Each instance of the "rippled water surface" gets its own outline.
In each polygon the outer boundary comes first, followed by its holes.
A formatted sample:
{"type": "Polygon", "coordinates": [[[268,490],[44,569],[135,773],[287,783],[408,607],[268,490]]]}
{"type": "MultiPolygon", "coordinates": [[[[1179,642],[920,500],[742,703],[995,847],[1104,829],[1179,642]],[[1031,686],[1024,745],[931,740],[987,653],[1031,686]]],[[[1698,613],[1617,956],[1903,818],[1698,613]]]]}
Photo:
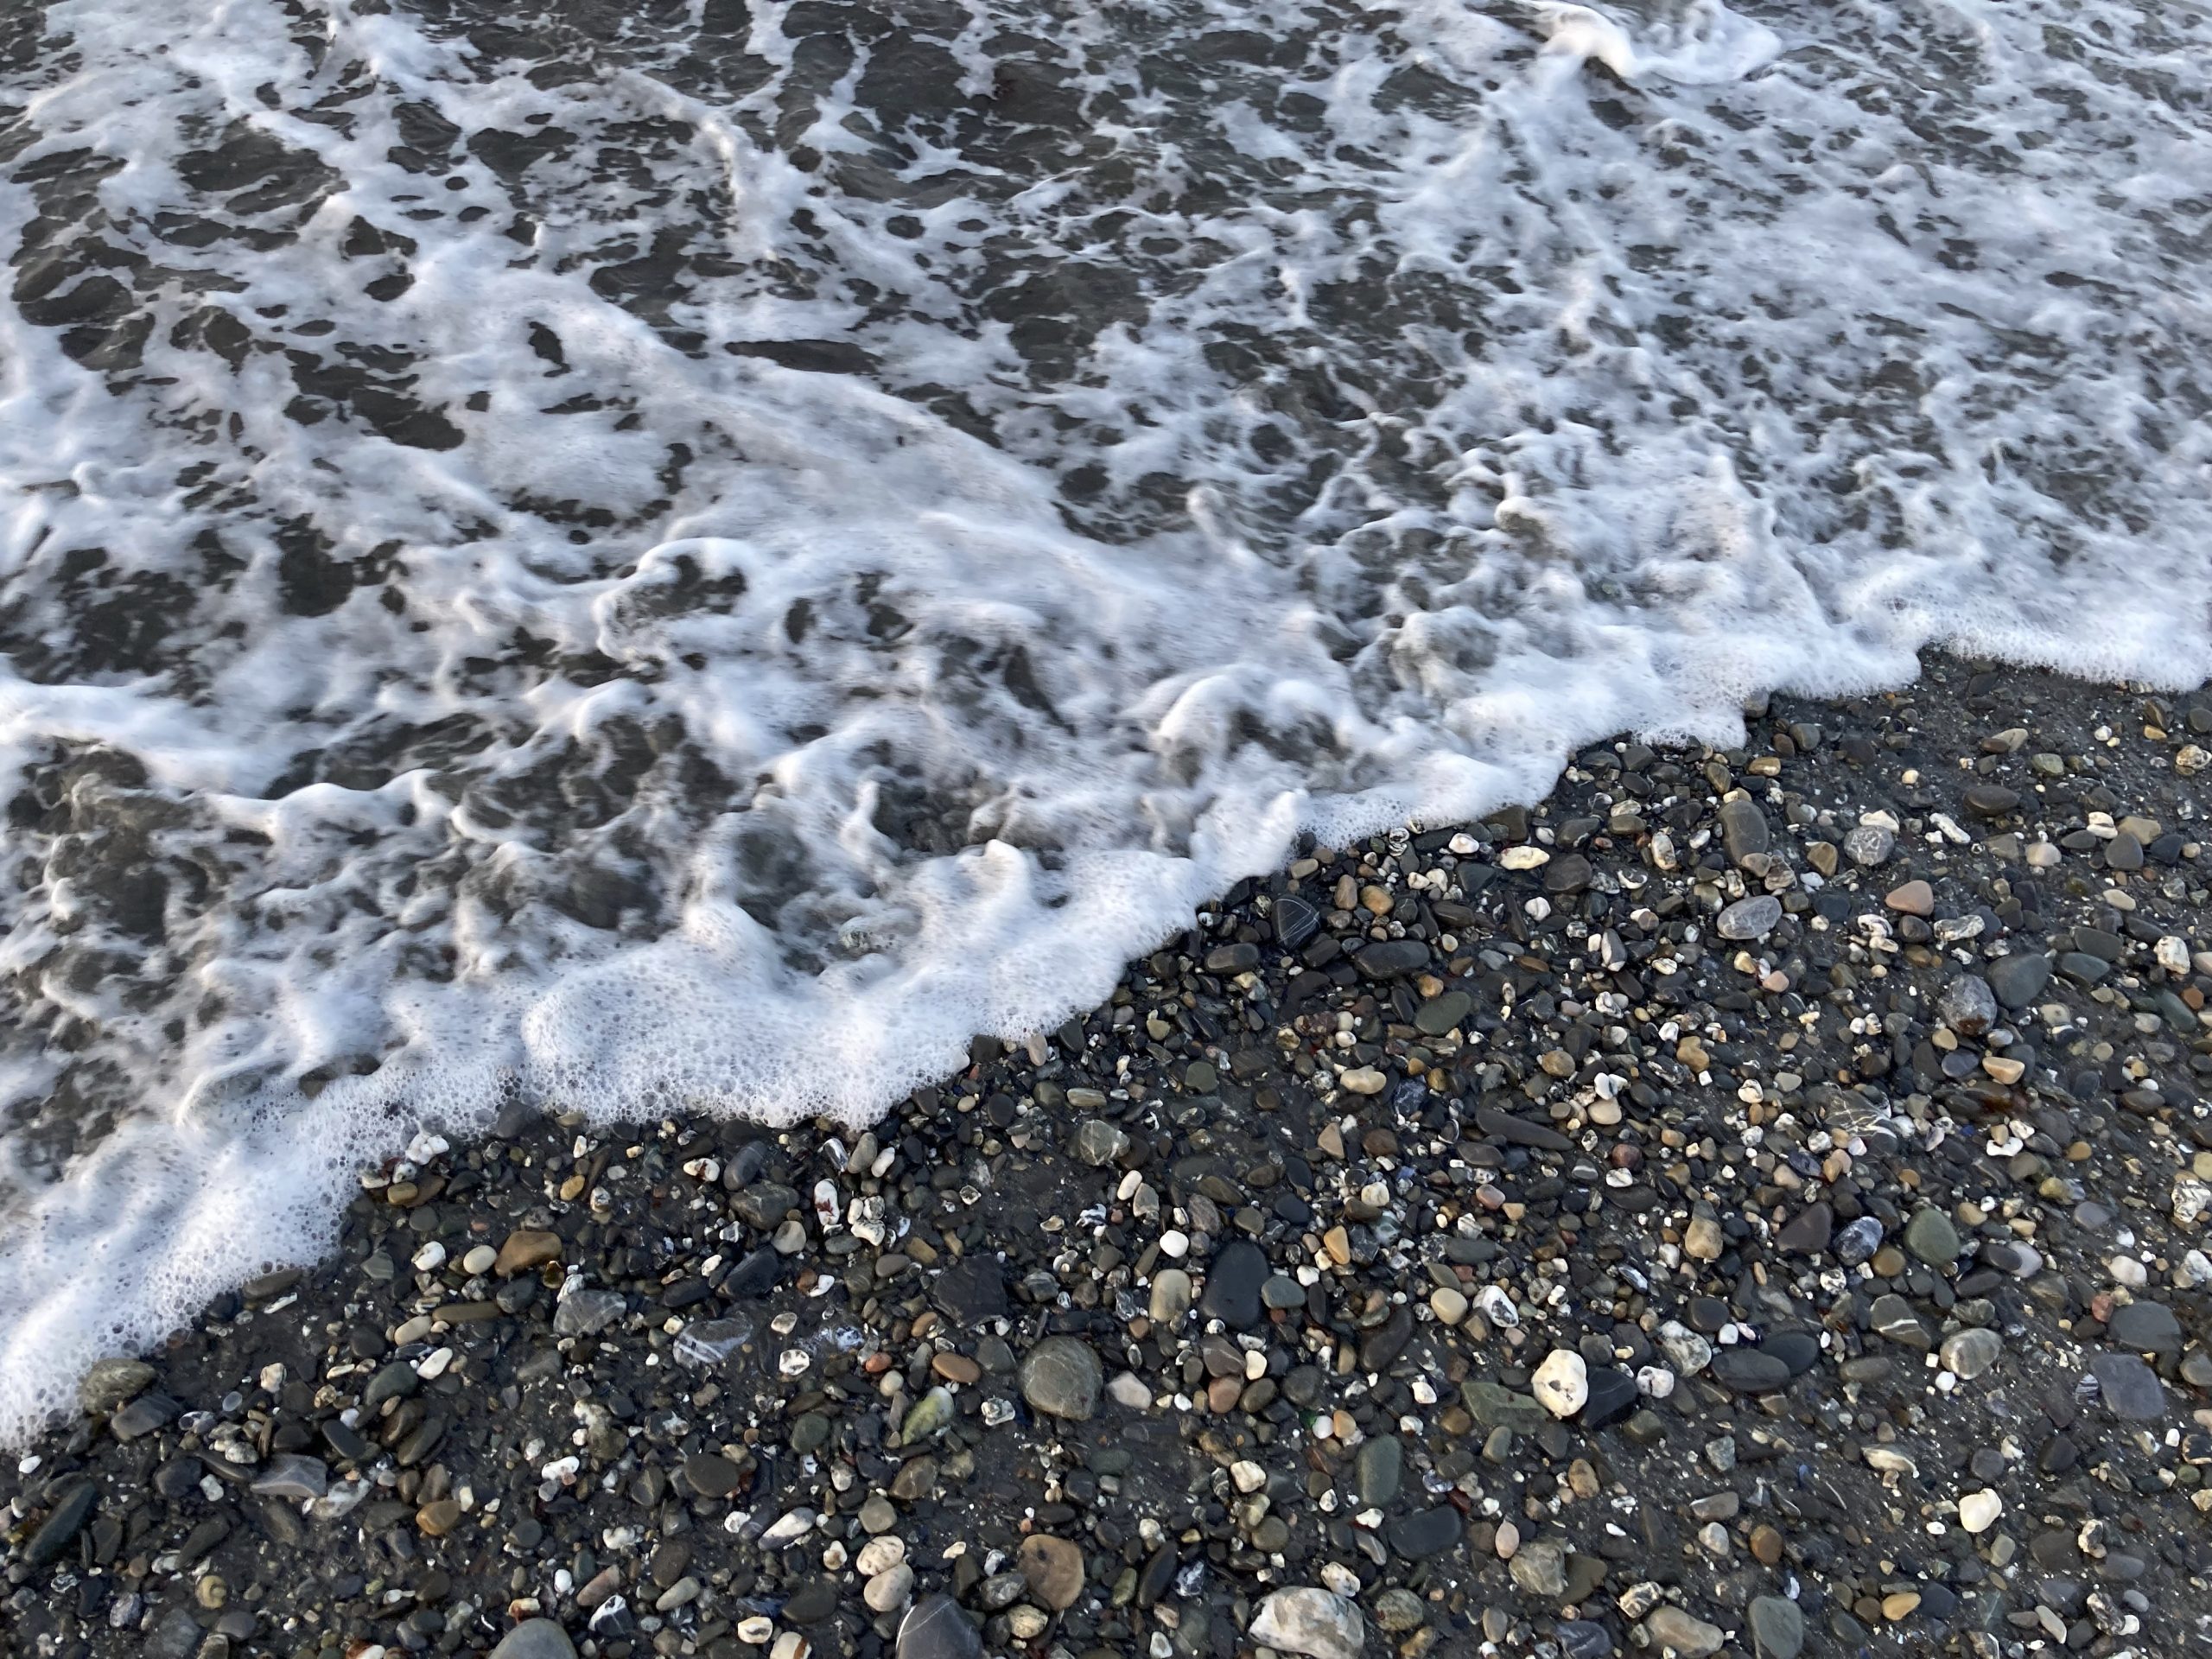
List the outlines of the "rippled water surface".
{"type": "Polygon", "coordinates": [[[2171,684],[2211,671],[2212,18],[2179,3],[1526,4],[652,0],[632,3],[69,0],[0,10],[0,776],[9,815],[0,894],[0,1427],[16,1432],[92,1353],[154,1337],[213,1288],[319,1247],[357,1164],[524,1097],[590,1108],[865,1116],[956,1063],[974,1032],[1028,1033],[1103,994],[1118,966],[1291,839],[1465,814],[1543,789],[1568,747],[1622,728],[1720,734],[1751,689],[1839,690],[1902,677],[1929,639],[2171,684]]]}

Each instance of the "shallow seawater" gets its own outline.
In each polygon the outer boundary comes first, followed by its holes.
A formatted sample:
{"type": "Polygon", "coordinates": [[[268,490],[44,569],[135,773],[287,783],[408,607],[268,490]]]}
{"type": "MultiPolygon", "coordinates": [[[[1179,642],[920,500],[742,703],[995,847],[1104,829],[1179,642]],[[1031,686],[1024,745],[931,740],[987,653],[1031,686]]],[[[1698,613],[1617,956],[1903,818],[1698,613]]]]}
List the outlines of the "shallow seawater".
{"type": "Polygon", "coordinates": [[[92,1355],[153,1339],[213,1290],[321,1248],[356,1171],[429,1125],[462,1132],[511,1102],[859,1119],[957,1064],[971,1034],[1035,1032],[1104,994],[1122,963],[1292,845],[1538,795],[1571,747],[1623,728],[1720,736],[1751,690],[1840,691],[1904,677],[1927,642],[2177,685],[2212,673],[2212,15],[2177,3],[1546,4],[648,0],[636,3],[67,0],[0,16],[0,770],[9,815],[0,894],[0,1433],[19,1434],[92,1355]]]}

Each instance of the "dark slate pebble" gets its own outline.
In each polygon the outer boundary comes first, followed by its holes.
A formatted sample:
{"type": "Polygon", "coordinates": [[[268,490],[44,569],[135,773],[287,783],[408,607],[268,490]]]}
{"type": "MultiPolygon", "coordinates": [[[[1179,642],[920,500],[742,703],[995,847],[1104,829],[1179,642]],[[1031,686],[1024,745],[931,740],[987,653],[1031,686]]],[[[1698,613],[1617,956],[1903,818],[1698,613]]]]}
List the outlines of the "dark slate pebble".
{"type": "Polygon", "coordinates": [[[1611,1366],[1592,1367],[1587,1373],[1587,1397],[1577,1420],[1585,1427],[1596,1430],[1623,1421],[1638,1407],[1639,1397],[1635,1378],[1628,1373],[1611,1366]]]}
{"type": "Polygon", "coordinates": [[[2175,1314],[2162,1304],[2139,1300],[2115,1308],[2107,1325],[2108,1338],[2116,1347],[2164,1356],[2180,1352],[2183,1335],[2175,1314]]]}
{"type": "Polygon", "coordinates": [[[1573,1143],[1559,1131],[1494,1107],[1478,1104],[1476,1112],[1477,1125],[1484,1132],[1515,1145],[1560,1152],[1573,1151],[1573,1143]]]}
{"type": "Polygon", "coordinates": [[[1589,886],[1593,874],[1590,861],[1579,853],[1554,859],[1544,869],[1542,885],[1547,892],[1555,896],[1576,893],[1585,891],[1589,886]]]}
{"type": "Polygon", "coordinates": [[[1805,1375],[1818,1363],[1821,1351],[1818,1338],[1810,1332],[1802,1331],[1789,1331],[1772,1333],[1761,1344],[1758,1351],[1783,1363],[1792,1379],[1805,1375]]]}
{"type": "Polygon", "coordinates": [[[1390,1525],[1389,1535],[1393,1552],[1408,1560],[1427,1559],[1451,1550],[1460,1540],[1465,1524],[1459,1510],[1448,1504],[1412,1514],[1390,1525]]]}
{"type": "Polygon", "coordinates": [[[681,1470],[685,1484],[698,1497],[713,1499],[727,1498],[741,1489],[745,1480],[745,1474],[734,1461],[717,1453],[703,1452],[687,1458],[681,1470]]]}
{"type": "Polygon", "coordinates": [[[1420,939],[1410,938],[1376,942],[1358,950],[1354,958],[1360,973],[1371,979],[1390,979],[1411,974],[1427,966],[1431,957],[1428,945],[1420,939]]]}
{"type": "Polygon", "coordinates": [[[1004,1269],[996,1262],[980,1256],[969,1256],[939,1274],[931,1286],[931,1297],[941,1313],[957,1323],[969,1327],[1007,1316],[1009,1307],[1004,1269]]]}
{"type": "Polygon", "coordinates": [[[55,1559],[73,1541],[97,1504],[99,1492],[96,1484],[86,1479],[72,1486],[56,1503],[24,1548],[23,1560],[34,1572],[55,1559]]]}
{"type": "Polygon", "coordinates": [[[2142,1358],[2132,1353],[2108,1352],[2094,1355],[2089,1368],[2097,1381],[2105,1407],[2114,1417],[2126,1421],[2154,1421],[2164,1420],[2167,1408],[2164,1389],[2155,1372],[2142,1358]]]}
{"type": "Polygon", "coordinates": [[[1787,1387],[1793,1376],[1786,1362],[1758,1350],[1726,1346],[1717,1351],[1707,1373],[1732,1392],[1761,1394],[1778,1392],[1787,1387]]]}
{"type": "Polygon", "coordinates": [[[2014,810],[2018,805],[2021,798],[2018,792],[2004,785],[1984,782],[1969,786],[1961,797],[1967,807],[1979,816],[1992,818],[2000,818],[2014,810]]]}
{"type": "Polygon", "coordinates": [[[1613,1639],[1604,1625],[1592,1620],[1561,1621],[1553,1631],[1562,1659],[1611,1659],[1617,1651],[1613,1639]]]}
{"type": "Polygon", "coordinates": [[[1271,1272],[1266,1254],[1248,1240],[1236,1239],[1224,1245],[1211,1260],[1198,1311],[1205,1319],[1219,1319],[1232,1330],[1248,1329],[1262,1318],[1261,1287],[1271,1272]]]}
{"type": "Polygon", "coordinates": [[[1788,1252],[1815,1255],[1829,1247],[1834,1217],[1832,1206],[1825,1202],[1816,1202],[1800,1212],[1776,1233],[1775,1243],[1777,1248],[1788,1252]]]}
{"type": "Polygon", "coordinates": [[[2029,1007],[2046,988],[2052,976],[2053,960],[2048,954],[2024,952],[2007,956],[1986,964],[1986,979],[1997,1001],[2005,1008],[2017,1011],[2029,1007]]]}
{"type": "Polygon", "coordinates": [[[1237,943],[1217,946],[1208,952],[1204,962],[1205,972],[1221,976],[1232,976],[1250,971],[1259,965],[1261,956],[1258,945],[1247,943],[1237,943]]]}
{"type": "Polygon", "coordinates": [[[147,1393],[118,1409],[110,1420],[110,1429],[118,1440],[130,1441],[165,1427],[178,1416],[184,1408],[175,1400],[159,1393],[147,1393]]]}

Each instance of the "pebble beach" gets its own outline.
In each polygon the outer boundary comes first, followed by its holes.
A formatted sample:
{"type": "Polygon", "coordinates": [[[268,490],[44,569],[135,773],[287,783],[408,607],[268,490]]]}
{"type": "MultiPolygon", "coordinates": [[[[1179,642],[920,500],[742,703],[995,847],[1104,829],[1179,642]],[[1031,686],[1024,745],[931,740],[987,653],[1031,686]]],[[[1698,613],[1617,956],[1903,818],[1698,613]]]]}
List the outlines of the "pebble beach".
{"type": "Polygon", "coordinates": [[[1577,754],[1543,803],[1301,855],[1271,880],[1244,882],[1129,969],[1107,1003],[1023,1042],[976,1041],[969,1065],[858,1133],[671,1117],[617,1125],[519,1104],[480,1142],[420,1137],[404,1161],[365,1171],[332,1255],[245,1284],[151,1353],[114,1355],[83,1380],[79,1413],[0,1464],[0,1650],[41,1659],[586,1656],[1308,1659],[2192,1652],[2212,1636],[2212,702],[1931,656],[1912,687],[1843,702],[1760,701],[1737,748],[1607,741],[1577,754]]]}

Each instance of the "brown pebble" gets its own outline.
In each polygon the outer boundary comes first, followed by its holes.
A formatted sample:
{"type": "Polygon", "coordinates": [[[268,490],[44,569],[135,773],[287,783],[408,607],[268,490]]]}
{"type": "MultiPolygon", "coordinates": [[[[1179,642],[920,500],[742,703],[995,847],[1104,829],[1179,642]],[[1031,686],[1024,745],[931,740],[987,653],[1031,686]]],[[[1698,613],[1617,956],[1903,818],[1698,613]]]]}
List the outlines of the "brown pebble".
{"type": "Polygon", "coordinates": [[[931,1360],[931,1368],[938,1376],[945,1381],[963,1385],[971,1385],[981,1380],[982,1367],[972,1358],[956,1353],[940,1352],[931,1360]]]}
{"type": "Polygon", "coordinates": [[[1900,913],[1924,918],[1931,915],[1935,906],[1935,896],[1930,884],[1923,880],[1913,880],[1893,889],[1886,895],[1885,902],[1889,908],[1900,913]]]}
{"type": "Polygon", "coordinates": [[[512,1232],[502,1245],[494,1265],[494,1272],[502,1279],[537,1268],[560,1257],[563,1243],[558,1235],[550,1231],[522,1230],[512,1232]]]}
{"type": "Polygon", "coordinates": [[[1213,1379],[1208,1386],[1206,1395],[1209,1409],[1218,1414],[1225,1414],[1235,1408],[1243,1393],[1243,1382],[1241,1376],[1223,1376],[1213,1379]]]}
{"type": "Polygon", "coordinates": [[[1784,1541],[1782,1534],[1771,1525],[1762,1524],[1753,1529],[1748,1544],[1754,1558],[1762,1564],[1770,1567],[1779,1562],[1783,1553],[1784,1541]]]}
{"type": "Polygon", "coordinates": [[[430,1537],[442,1537],[451,1532],[459,1525],[462,1513],[459,1502],[452,1498],[444,1498],[426,1504],[418,1510],[416,1519],[418,1529],[430,1537]]]}

